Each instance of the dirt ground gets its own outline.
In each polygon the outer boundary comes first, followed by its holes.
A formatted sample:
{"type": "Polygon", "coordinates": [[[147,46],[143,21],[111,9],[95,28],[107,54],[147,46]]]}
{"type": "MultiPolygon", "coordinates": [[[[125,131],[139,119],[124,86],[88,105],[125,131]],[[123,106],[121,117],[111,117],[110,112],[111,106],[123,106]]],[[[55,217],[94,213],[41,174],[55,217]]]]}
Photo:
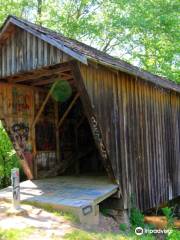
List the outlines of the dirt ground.
{"type": "Polygon", "coordinates": [[[18,214],[14,214],[11,209],[12,204],[5,202],[0,202],[0,229],[10,229],[14,228],[17,229],[29,228],[33,228],[33,233],[25,240],[30,240],[35,239],[42,240],[63,239],[64,235],[71,232],[74,230],[79,229],[88,230],[92,230],[100,232],[118,232],[119,230],[118,224],[110,217],[106,217],[100,214],[100,222],[98,226],[88,227],[90,226],[82,225],[77,223],[73,223],[62,216],[57,216],[54,214],[33,206],[27,205],[20,205],[24,211],[18,214]]]}

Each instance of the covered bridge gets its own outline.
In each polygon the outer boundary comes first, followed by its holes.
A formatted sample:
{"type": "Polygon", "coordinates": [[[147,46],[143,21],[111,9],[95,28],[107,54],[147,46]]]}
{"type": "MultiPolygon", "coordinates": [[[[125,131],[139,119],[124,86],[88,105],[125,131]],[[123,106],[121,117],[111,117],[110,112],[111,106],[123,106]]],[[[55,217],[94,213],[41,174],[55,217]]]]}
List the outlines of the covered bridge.
{"type": "Polygon", "coordinates": [[[175,197],[180,195],[180,86],[169,80],[147,72],[77,41],[70,39],[50,30],[10,15],[1,28],[0,37],[0,116],[20,158],[25,172],[30,179],[38,179],[66,174],[83,176],[87,174],[104,174],[114,183],[118,185],[118,192],[113,196],[116,200],[120,199],[123,209],[128,209],[131,197],[135,197],[137,205],[142,210],[150,208],[175,197]],[[66,101],[60,102],[55,101],[51,96],[54,84],[58,80],[69,83],[71,87],[71,95],[66,101]]]}

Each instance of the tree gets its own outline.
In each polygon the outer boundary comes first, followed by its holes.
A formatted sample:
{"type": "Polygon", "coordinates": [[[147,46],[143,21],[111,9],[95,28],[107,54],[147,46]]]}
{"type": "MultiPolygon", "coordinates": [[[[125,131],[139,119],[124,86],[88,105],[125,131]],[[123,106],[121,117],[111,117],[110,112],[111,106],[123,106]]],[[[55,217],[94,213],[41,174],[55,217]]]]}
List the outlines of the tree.
{"type": "Polygon", "coordinates": [[[110,29],[113,29],[112,33],[117,32],[120,27],[123,34],[123,38],[119,37],[120,42],[122,42],[122,49],[124,49],[122,57],[136,64],[136,61],[142,68],[159,75],[165,76],[173,80],[179,81],[179,57],[180,47],[178,43],[180,35],[179,26],[180,21],[179,20],[178,10],[180,6],[180,2],[176,0],[168,1],[170,0],[153,0],[149,1],[145,0],[133,0],[127,1],[119,0],[115,0],[113,5],[111,5],[111,0],[107,5],[105,11],[111,7],[112,8],[110,17],[112,19],[110,29]]]}
{"type": "Polygon", "coordinates": [[[180,4],[179,0],[17,0],[6,0],[1,3],[0,22],[4,20],[7,15],[11,13],[42,25],[58,32],[60,32],[66,36],[82,41],[103,51],[125,60],[144,69],[156,74],[167,77],[177,82],[180,82],[179,76],[180,50],[179,40],[180,34],[179,28],[180,22],[179,12],[180,4]]]}
{"type": "Polygon", "coordinates": [[[6,187],[10,184],[11,174],[11,169],[15,167],[19,167],[19,162],[15,152],[9,138],[8,137],[6,132],[2,125],[1,120],[0,122],[0,188],[2,187],[6,187]]]}

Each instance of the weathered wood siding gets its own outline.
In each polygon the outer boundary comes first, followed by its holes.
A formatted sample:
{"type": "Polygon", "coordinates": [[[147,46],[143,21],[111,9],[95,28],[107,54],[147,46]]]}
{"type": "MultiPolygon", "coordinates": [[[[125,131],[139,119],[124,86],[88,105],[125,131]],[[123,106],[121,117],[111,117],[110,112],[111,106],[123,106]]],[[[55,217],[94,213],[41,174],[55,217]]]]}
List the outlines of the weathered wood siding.
{"type": "Polygon", "coordinates": [[[34,102],[33,93],[33,89],[27,87],[10,84],[4,84],[0,83],[0,120],[5,120],[5,122],[11,132],[11,133],[17,141],[26,159],[30,166],[32,166],[32,133],[30,129],[31,127],[34,116],[33,108],[34,102]]]}
{"type": "Polygon", "coordinates": [[[113,72],[104,67],[79,65],[80,67],[86,88],[98,119],[116,179],[120,186],[124,202],[124,207],[127,207],[130,196],[134,196],[138,206],[142,209],[150,208],[159,204],[180,194],[180,113],[180,96],[173,92],[158,88],[142,80],[121,72],[113,72]]]}
{"type": "Polygon", "coordinates": [[[54,168],[56,163],[55,144],[55,115],[54,102],[51,100],[49,100],[36,125],[35,137],[32,126],[34,119],[44,100],[46,96],[47,92],[40,89],[35,88],[27,86],[16,84],[12,84],[0,83],[0,120],[4,120],[7,126],[11,133],[17,141],[28,164],[32,168],[34,159],[35,156],[37,161],[37,166],[39,171],[43,169],[54,168]],[[36,150],[36,156],[34,154],[34,150],[36,150]]]}
{"type": "Polygon", "coordinates": [[[13,75],[20,72],[24,72],[35,69],[45,66],[54,64],[64,62],[70,59],[70,57],[55,47],[43,41],[35,36],[31,34],[26,31],[16,27],[16,31],[11,33],[11,34],[2,44],[0,48],[0,78],[3,78],[7,76],[13,75]]]}

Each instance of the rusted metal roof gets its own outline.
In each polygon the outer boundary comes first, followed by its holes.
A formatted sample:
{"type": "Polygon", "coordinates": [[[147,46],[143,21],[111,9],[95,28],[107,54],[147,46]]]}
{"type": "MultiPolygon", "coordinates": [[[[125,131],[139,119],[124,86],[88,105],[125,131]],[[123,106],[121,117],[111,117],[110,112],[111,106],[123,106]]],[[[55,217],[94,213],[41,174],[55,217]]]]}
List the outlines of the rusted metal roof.
{"type": "Polygon", "coordinates": [[[26,20],[15,17],[10,15],[6,20],[0,30],[0,41],[9,24],[13,24],[33,34],[43,40],[49,43],[63,51],[68,54],[73,58],[85,64],[88,64],[88,60],[90,60],[106,66],[114,69],[122,71],[143,79],[153,83],[164,88],[176,91],[176,92],[180,92],[180,84],[176,84],[175,82],[171,81],[166,78],[158,76],[146,71],[139,68],[120,59],[111,56],[105,53],[85,44],[73,39],[68,38],[59,33],[43,27],[32,23],[26,20]]]}

